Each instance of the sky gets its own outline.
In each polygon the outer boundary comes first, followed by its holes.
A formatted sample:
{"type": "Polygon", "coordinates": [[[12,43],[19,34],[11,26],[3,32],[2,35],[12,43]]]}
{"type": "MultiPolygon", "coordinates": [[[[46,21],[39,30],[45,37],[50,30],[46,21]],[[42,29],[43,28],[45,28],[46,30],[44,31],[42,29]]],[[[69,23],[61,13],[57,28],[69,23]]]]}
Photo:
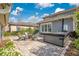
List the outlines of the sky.
{"type": "Polygon", "coordinates": [[[79,4],[71,3],[14,3],[12,6],[12,11],[11,9],[9,20],[12,22],[22,21],[25,22],[31,22],[36,23],[43,20],[43,17],[47,16],[52,15],[60,11],[68,10],[69,9],[74,8],[79,4]]]}

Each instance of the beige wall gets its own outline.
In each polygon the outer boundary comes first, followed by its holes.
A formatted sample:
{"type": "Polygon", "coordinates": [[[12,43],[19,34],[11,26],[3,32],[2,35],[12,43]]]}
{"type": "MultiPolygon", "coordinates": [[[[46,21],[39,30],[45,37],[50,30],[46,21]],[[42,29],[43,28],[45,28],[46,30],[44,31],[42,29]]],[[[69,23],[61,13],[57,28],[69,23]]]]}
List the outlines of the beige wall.
{"type": "Polygon", "coordinates": [[[34,27],[22,26],[19,27],[22,29],[28,29],[29,28],[34,29],[34,27]]]}
{"type": "Polygon", "coordinates": [[[1,13],[0,15],[0,24],[4,25],[5,23],[4,17],[1,13]]]}
{"type": "MultiPolygon", "coordinates": [[[[11,5],[8,7],[6,8],[8,9],[2,9],[3,7],[0,3],[0,39],[4,39],[3,38],[3,35],[2,35],[4,31],[5,27],[8,23],[9,17],[9,15],[11,8],[10,9],[11,5]]],[[[4,4],[3,3],[3,5],[4,5],[4,4]]],[[[5,5],[6,7],[6,4],[5,5]]],[[[1,41],[2,40],[0,40],[0,41],[1,41]]]]}
{"type": "MultiPolygon", "coordinates": [[[[11,25],[10,27],[11,31],[10,29],[11,33],[13,31],[17,31],[18,29],[16,28],[19,28],[19,30],[31,28],[31,29],[35,29],[35,27],[31,27],[21,26],[15,26],[11,25]]],[[[8,27],[6,27],[7,29],[8,31],[8,27]]]]}
{"type": "Polygon", "coordinates": [[[12,32],[13,31],[17,31],[17,27],[15,26],[10,26],[10,31],[12,32]]]}
{"type": "Polygon", "coordinates": [[[9,27],[8,24],[4,27],[4,31],[9,31],[9,27]]]}

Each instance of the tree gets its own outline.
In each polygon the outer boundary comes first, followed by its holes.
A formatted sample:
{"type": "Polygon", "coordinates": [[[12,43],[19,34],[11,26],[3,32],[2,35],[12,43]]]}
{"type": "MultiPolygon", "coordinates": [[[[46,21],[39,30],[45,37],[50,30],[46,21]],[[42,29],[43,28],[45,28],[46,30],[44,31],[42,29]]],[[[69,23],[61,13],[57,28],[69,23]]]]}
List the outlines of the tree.
{"type": "Polygon", "coordinates": [[[76,21],[77,24],[76,31],[79,36],[79,12],[76,12],[77,23],[76,21]]]}
{"type": "Polygon", "coordinates": [[[79,21],[79,12],[76,12],[77,21],[79,21]]]}

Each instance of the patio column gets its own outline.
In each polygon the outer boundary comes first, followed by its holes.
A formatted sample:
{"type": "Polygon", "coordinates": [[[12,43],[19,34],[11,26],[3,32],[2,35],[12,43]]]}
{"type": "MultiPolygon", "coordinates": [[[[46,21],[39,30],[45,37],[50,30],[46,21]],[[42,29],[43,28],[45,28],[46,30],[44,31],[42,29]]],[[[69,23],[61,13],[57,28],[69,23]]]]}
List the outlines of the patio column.
{"type": "Polygon", "coordinates": [[[76,22],[77,19],[75,15],[72,17],[73,23],[73,31],[75,31],[77,26],[77,20],[76,22]]]}
{"type": "Polygon", "coordinates": [[[62,33],[64,30],[63,31],[64,26],[64,17],[62,20],[62,33]]]}

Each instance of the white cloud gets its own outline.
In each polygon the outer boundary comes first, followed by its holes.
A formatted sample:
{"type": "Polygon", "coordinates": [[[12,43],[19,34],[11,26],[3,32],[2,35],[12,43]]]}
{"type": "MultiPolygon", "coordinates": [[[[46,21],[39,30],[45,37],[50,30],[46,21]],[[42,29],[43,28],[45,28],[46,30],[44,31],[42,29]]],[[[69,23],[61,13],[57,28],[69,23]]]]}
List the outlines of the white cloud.
{"type": "Polygon", "coordinates": [[[19,7],[16,7],[16,10],[21,11],[23,11],[23,8],[19,7]]]}
{"type": "Polygon", "coordinates": [[[15,7],[17,8],[11,12],[11,14],[16,16],[17,15],[22,11],[23,11],[23,8],[19,7],[15,7]]]}
{"type": "Polygon", "coordinates": [[[36,6],[36,8],[41,8],[39,9],[50,7],[54,6],[54,4],[48,3],[38,3],[36,6]]]}
{"type": "Polygon", "coordinates": [[[46,13],[41,16],[42,17],[48,16],[50,15],[46,13]]]}
{"type": "Polygon", "coordinates": [[[13,17],[11,17],[9,18],[10,22],[16,22],[17,20],[17,18],[13,17]]]}
{"type": "Polygon", "coordinates": [[[18,15],[17,10],[14,10],[10,13],[13,15],[18,15]]]}
{"type": "Polygon", "coordinates": [[[38,22],[42,20],[43,19],[39,17],[32,15],[34,16],[31,16],[27,19],[29,23],[30,22],[37,23],[38,22]]]}
{"type": "Polygon", "coordinates": [[[66,9],[59,8],[58,7],[55,11],[56,14],[57,12],[65,10],[66,9]]]}
{"type": "Polygon", "coordinates": [[[70,3],[70,5],[72,5],[79,6],[79,3],[70,3]]]}

